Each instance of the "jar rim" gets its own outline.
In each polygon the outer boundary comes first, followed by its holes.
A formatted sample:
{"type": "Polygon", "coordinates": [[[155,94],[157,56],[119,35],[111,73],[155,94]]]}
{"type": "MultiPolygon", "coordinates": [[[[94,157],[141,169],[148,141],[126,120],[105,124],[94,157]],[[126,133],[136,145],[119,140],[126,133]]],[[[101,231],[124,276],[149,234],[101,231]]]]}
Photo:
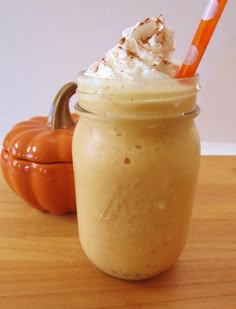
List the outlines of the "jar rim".
{"type": "Polygon", "coordinates": [[[164,81],[168,82],[175,80],[182,81],[180,82],[189,81],[198,81],[200,76],[197,72],[194,76],[190,77],[173,78],[168,76],[159,78],[142,78],[134,79],[116,78],[102,78],[104,77],[86,75],[86,70],[83,70],[79,72],[77,76],[78,80],[80,78],[87,80],[89,80],[93,79],[99,81],[113,82],[118,81],[118,82],[123,81],[133,83],[142,82],[148,82],[152,81],[157,82],[164,81]]]}

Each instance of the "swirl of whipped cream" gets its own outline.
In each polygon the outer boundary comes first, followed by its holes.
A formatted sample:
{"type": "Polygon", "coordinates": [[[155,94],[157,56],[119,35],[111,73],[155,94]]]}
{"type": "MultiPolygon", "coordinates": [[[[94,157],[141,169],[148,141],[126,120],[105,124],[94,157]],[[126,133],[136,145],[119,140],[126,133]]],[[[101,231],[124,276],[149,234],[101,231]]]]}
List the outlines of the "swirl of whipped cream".
{"type": "Polygon", "coordinates": [[[148,78],[156,78],[175,77],[179,69],[179,64],[175,61],[171,60],[172,53],[174,50],[174,36],[173,29],[169,27],[166,27],[164,18],[161,14],[158,18],[148,18],[138,23],[134,26],[126,29],[123,32],[119,43],[106,53],[105,57],[90,66],[85,73],[85,75],[89,76],[114,79],[113,78],[131,79],[148,78]]]}

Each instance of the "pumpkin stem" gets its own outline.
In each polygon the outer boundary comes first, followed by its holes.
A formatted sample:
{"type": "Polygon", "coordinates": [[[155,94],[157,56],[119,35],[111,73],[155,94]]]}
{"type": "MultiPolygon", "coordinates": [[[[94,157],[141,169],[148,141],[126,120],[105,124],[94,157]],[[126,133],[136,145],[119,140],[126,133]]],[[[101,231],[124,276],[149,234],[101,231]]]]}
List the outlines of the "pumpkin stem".
{"type": "Polygon", "coordinates": [[[55,97],[49,113],[48,119],[47,126],[53,129],[57,129],[70,128],[74,126],[75,126],[75,124],[71,116],[69,108],[69,101],[71,97],[75,94],[77,88],[77,84],[73,82],[70,82],[63,86],[58,92],[55,97]]]}

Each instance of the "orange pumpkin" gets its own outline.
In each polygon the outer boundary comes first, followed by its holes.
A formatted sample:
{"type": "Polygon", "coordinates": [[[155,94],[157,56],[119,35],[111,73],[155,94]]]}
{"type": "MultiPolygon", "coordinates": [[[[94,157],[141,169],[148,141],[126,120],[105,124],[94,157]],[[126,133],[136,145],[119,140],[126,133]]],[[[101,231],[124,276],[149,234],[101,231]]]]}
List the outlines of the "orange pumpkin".
{"type": "Polygon", "coordinates": [[[69,107],[69,99],[75,93],[77,85],[74,83],[68,83],[59,91],[55,98],[50,111],[49,117],[35,117],[23,122],[16,124],[6,136],[3,142],[3,147],[1,153],[1,166],[5,180],[12,189],[28,203],[37,209],[55,214],[64,214],[76,211],[73,170],[72,161],[72,137],[75,125],[78,120],[78,116],[74,114],[70,114],[69,107]]]}

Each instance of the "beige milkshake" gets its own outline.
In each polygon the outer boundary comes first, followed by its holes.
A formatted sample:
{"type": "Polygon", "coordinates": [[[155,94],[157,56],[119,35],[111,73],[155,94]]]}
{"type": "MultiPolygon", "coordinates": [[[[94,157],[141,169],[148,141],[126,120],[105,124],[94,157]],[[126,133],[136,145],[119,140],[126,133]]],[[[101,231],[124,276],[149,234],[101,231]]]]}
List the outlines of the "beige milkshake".
{"type": "Polygon", "coordinates": [[[117,46],[107,53],[105,58],[91,66],[86,72],[80,74],[78,82],[79,102],[76,107],[80,115],[80,120],[75,130],[73,140],[73,158],[80,241],[85,252],[89,258],[97,267],[114,276],[126,279],[141,279],[151,277],[163,271],[172,265],[184,248],[187,238],[199,165],[200,151],[198,134],[194,124],[194,118],[198,113],[196,102],[196,93],[198,89],[198,77],[182,80],[173,79],[178,70],[178,65],[170,60],[173,49],[173,31],[165,26],[164,19],[161,15],[158,19],[148,19],[123,32],[122,38],[117,46]]]}

